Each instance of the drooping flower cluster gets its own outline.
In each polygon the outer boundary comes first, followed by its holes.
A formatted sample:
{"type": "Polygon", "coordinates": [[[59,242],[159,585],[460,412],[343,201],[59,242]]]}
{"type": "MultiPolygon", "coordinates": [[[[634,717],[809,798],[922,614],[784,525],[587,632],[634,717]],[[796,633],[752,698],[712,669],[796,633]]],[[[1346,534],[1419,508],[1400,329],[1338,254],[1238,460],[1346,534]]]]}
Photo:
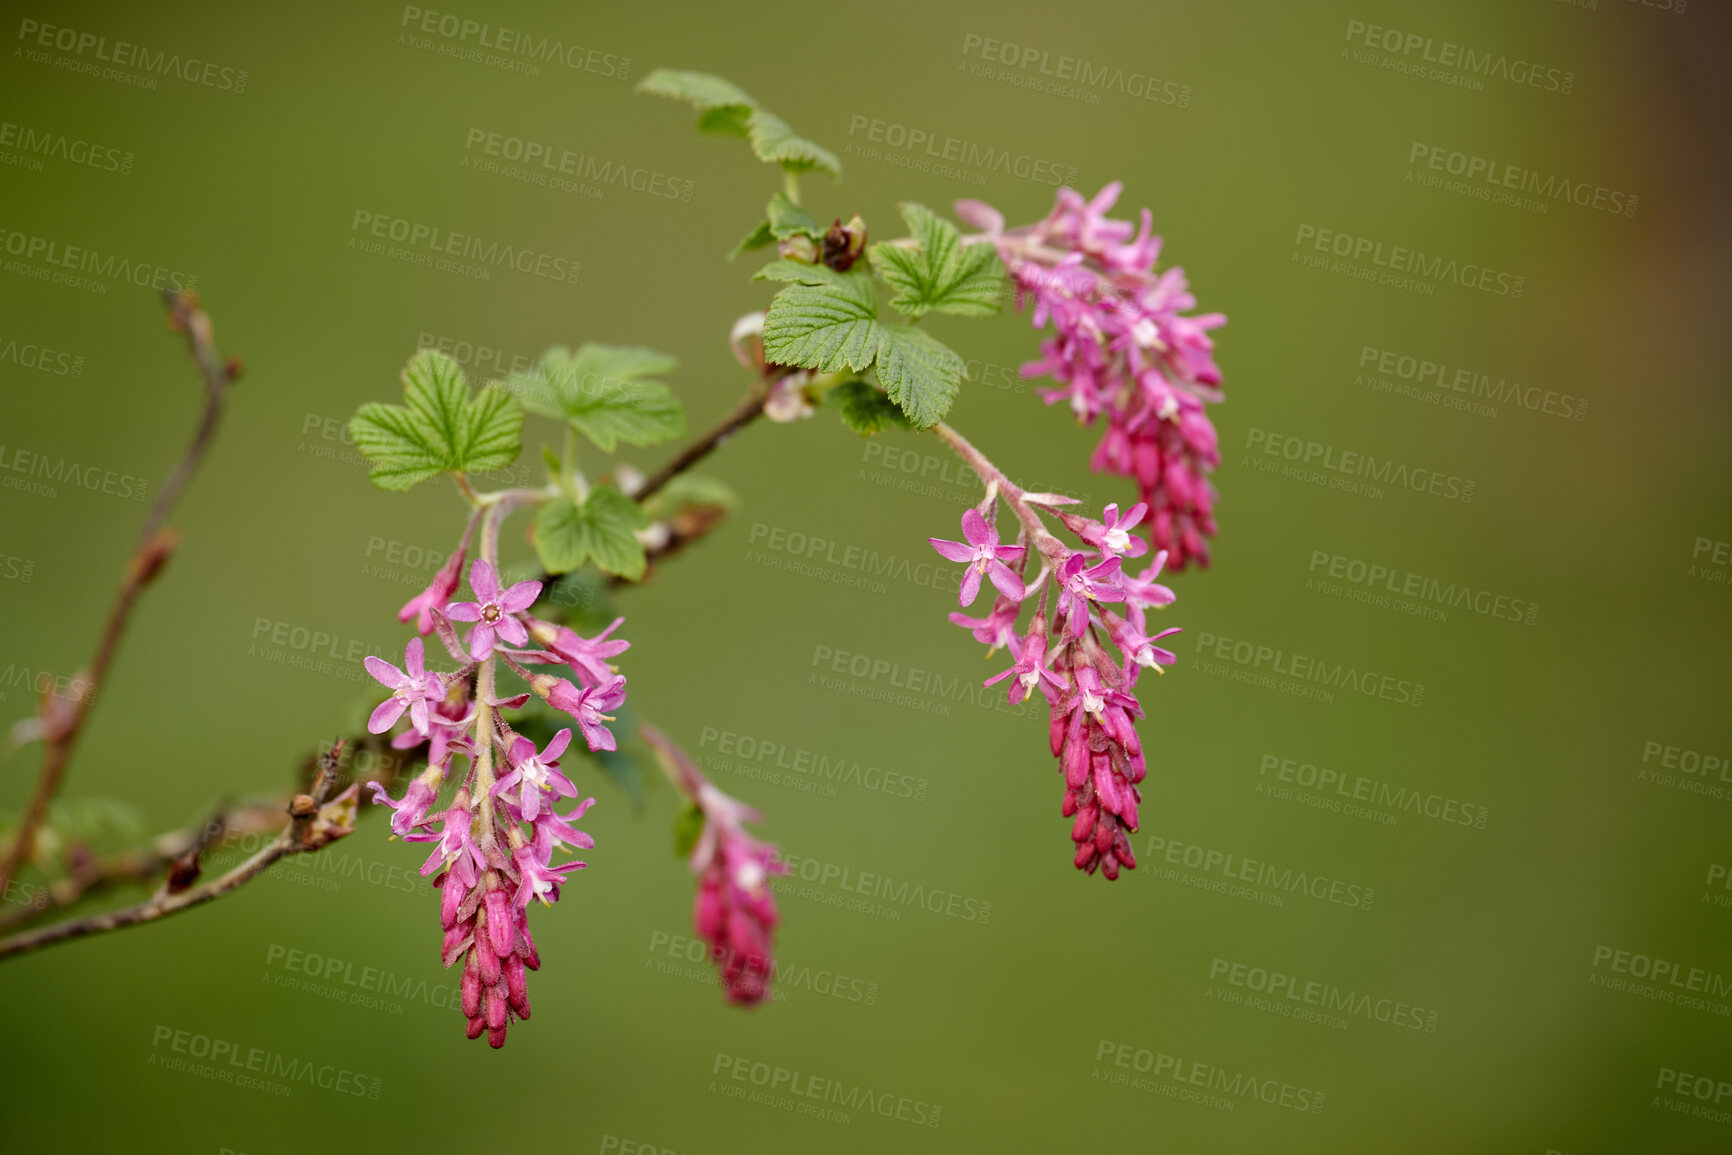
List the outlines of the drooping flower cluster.
{"type": "Polygon", "coordinates": [[[399,620],[415,619],[421,635],[435,632],[458,667],[449,673],[426,669],[422,636],[408,642],[403,669],[374,656],[364,660],[370,674],[392,691],[368,720],[371,733],[386,733],[406,715],[410,726],[392,740],[399,750],[427,744],[428,766],[395,801],[374,781],[374,801],[392,808],[391,830],[408,841],[434,844],[420,871],[439,889],[443,963],[462,966],[461,1000],[470,1039],[486,1033],[491,1047],[503,1046],[510,1021],[531,1015],[525,973],[541,964],[527,921],[532,902],[552,903],[582,860],[554,861],[559,852],[590,849],[594,840],[574,825],[595,801],[587,798],[562,814],[555,807],[580,793],[558,764],[573,735],[563,728],[542,748],[513,730],[506,713],[523,708],[531,693],[500,697],[495,684],[501,663],[523,677],[531,691],[572,717],[590,750],[613,750],[617,742],[606,724],[625,697],[625,680],[607,663],[631,643],[610,637],[622,618],[591,639],[530,614],[542,583],[528,580],[502,589],[494,564],[478,558],[467,571],[473,600],[454,601],[468,533],[462,545],[423,592],[403,607],[399,620]],[[577,682],[525,668],[530,665],[567,667],[577,682]],[[456,786],[448,807],[435,809],[442,787],[456,786]],[[461,640],[454,623],[475,623],[461,640]]]}
{"type": "Polygon", "coordinates": [[[673,742],[650,726],[641,731],[681,790],[700,814],[702,825],[688,862],[699,883],[693,913],[695,932],[709,944],[710,954],[730,1003],[753,1006],[767,998],[775,971],[774,932],[779,920],[769,877],[787,873],[787,866],[776,858],[774,846],[758,841],[745,831],[743,823],[761,821],[761,814],[719,790],[673,742]]]}
{"type": "Polygon", "coordinates": [[[985,231],[1009,269],[1017,288],[1018,307],[1033,302],[1032,322],[1038,330],[1051,323],[1054,335],[1041,343],[1042,358],[1022,366],[1024,376],[1050,376],[1059,386],[1041,391],[1048,403],[1067,402],[1079,421],[1090,424],[1104,415],[1107,428],[1091,459],[1092,468],[1132,477],[1151,513],[1148,532],[1154,548],[1165,551],[1173,571],[1210,561],[1206,539],[1215,534],[1215,491],[1206,474],[1220,463],[1216,433],[1205,411],[1206,403],[1219,401],[1221,377],[1207,331],[1226,323],[1223,314],[1187,315],[1197,305],[1180,267],[1154,272],[1162,241],[1151,234],[1151,212],[1143,208],[1140,227],[1106,217],[1122,188],[1113,181],[1091,201],[1069,188],[1060,189],[1053,211],[1038,224],[1006,231],[1002,215],[981,201],[963,200],[954,205],[959,216],[985,231]]]}
{"type": "Polygon", "coordinates": [[[1175,594],[1157,581],[1168,554],[1161,550],[1138,576],[1124,572],[1123,563],[1148,553],[1147,543],[1130,535],[1148,511],[1141,503],[1121,516],[1117,505],[1107,505],[1099,521],[1061,512],[1057,516],[1084,546],[1073,550],[1048,532],[1033,509],[1034,497],[1005,484],[1001,489],[1023,520],[1016,545],[1002,546],[993,523],[1001,487],[995,481],[982,504],[963,514],[965,544],[933,538],[930,543],[944,557],[970,566],[961,584],[959,603],[966,608],[977,599],[982,574],[991,578],[999,593],[991,612],[984,619],[953,612],[949,619],[992,648],[1007,647],[1015,662],[983,683],[989,686],[1008,679],[1007,700],[1018,705],[1038,691],[1048,700],[1050,745],[1066,781],[1062,813],[1071,818],[1076,867],[1092,874],[1098,868],[1109,880],[1136,864],[1128,836],[1138,828],[1139,784],[1147,773],[1144,752],[1132,720],[1144,717],[1134,691],[1140,672],[1173,664],[1177,656],[1157,644],[1177,627],[1150,634],[1147,611],[1171,604],[1175,594]],[[1016,630],[1024,601],[1038,594],[1037,606],[1025,631],[1016,630]],[[1030,555],[1038,552],[1045,564],[1031,584],[1023,581],[1030,555]],[[1054,614],[1048,617],[1049,584],[1057,589],[1054,614]]]}

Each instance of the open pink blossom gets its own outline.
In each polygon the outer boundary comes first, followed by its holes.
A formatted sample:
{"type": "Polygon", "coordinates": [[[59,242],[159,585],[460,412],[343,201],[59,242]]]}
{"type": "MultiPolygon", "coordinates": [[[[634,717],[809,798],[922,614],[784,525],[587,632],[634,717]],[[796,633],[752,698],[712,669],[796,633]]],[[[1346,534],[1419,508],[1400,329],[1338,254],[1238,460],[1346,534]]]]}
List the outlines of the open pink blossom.
{"type": "Polygon", "coordinates": [[[570,682],[541,675],[537,677],[551,684],[544,695],[552,706],[574,717],[591,751],[611,751],[617,748],[615,737],[602,723],[615,721],[614,715],[606,712],[619,708],[626,696],[626,679],[621,675],[600,686],[577,689],[570,682]]]}
{"type": "Polygon", "coordinates": [[[571,731],[567,728],[559,731],[538,754],[534,743],[523,737],[515,738],[507,755],[514,768],[495,783],[492,793],[498,795],[518,786],[517,804],[523,821],[534,822],[545,806],[544,792],[566,797],[576,797],[577,789],[559,770],[557,760],[570,743],[571,731]]]}
{"type": "Polygon", "coordinates": [[[392,696],[375,708],[368,721],[368,732],[378,734],[388,731],[407,709],[416,732],[425,735],[429,726],[429,704],[441,701],[445,693],[443,681],[439,674],[424,669],[424,647],[421,639],[417,637],[409,641],[405,649],[406,672],[376,656],[368,655],[364,660],[364,666],[375,679],[393,690],[392,696]]]}
{"type": "Polygon", "coordinates": [[[470,571],[470,583],[477,600],[451,604],[445,612],[451,620],[477,623],[469,635],[469,654],[475,661],[483,661],[491,655],[497,638],[519,647],[529,642],[525,626],[512,615],[529,609],[539,595],[543,583],[529,579],[502,590],[494,567],[484,559],[476,559],[470,571]]]}
{"type": "Polygon", "coordinates": [[[962,515],[961,523],[967,544],[930,537],[929,542],[938,553],[952,562],[967,563],[969,567],[962,580],[959,590],[959,605],[970,606],[977,599],[983,574],[1008,598],[1020,600],[1025,592],[1022,580],[1004,563],[1021,560],[1025,551],[1023,546],[1001,546],[996,529],[989,525],[978,509],[971,508],[962,515]]]}

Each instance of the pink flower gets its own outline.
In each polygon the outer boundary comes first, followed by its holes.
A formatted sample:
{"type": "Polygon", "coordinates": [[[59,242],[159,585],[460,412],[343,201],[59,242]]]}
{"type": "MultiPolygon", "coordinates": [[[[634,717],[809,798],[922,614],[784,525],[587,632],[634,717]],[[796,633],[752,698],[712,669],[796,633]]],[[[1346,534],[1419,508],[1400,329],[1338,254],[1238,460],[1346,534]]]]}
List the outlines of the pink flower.
{"type": "Polygon", "coordinates": [[[970,618],[959,611],[952,611],[947,619],[957,625],[971,630],[975,639],[993,650],[1006,645],[1016,636],[1014,627],[1021,610],[1021,601],[1001,596],[996,599],[992,611],[984,618],[970,618]]]}
{"type": "Polygon", "coordinates": [[[1023,582],[1004,562],[1020,560],[1026,549],[1021,546],[1000,546],[998,532],[989,525],[978,509],[971,508],[963,514],[961,522],[967,544],[930,537],[933,548],[949,561],[968,563],[969,567],[960,585],[959,604],[968,607],[977,599],[983,574],[1007,597],[1020,600],[1024,595],[1023,582]]]}
{"type": "Polygon", "coordinates": [[[424,876],[446,868],[465,886],[474,887],[486,863],[471,834],[475,816],[468,806],[466,793],[461,790],[453,806],[434,817],[443,822],[443,832],[438,835],[417,832],[406,835],[407,841],[428,841],[438,843],[419,872],[424,876]]]}
{"type": "Polygon", "coordinates": [[[376,707],[369,718],[368,729],[370,733],[379,734],[389,730],[407,709],[417,733],[427,734],[429,724],[429,702],[437,703],[444,697],[445,689],[440,675],[424,670],[422,640],[418,637],[410,640],[405,649],[406,673],[390,663],[371,655],[364,658],[364,666],[374,678],[393,690],[392,696],[376,707]]]}
{"type": "Polygon", "coordinates": [[[614,735],[601,723],[615,721],[614,715],[604,712],[616,709],[624,702],[626,679],[621,675],[602,685],[579,690],[567,681],[542,675],[537,678],[552,684],[546,692],[536,689],[556,708],[570,715],[576,720],[590,750],[614,750],[618,747],[614,735]]]}
{"type": "Polygon", "coordinates": [[[558,900],[560,887],[567,881],[566,875],[587,865],[576,859],[553,867],[550,862],[553,846],[551,838],[544,828],[538,830],[533,842],[514,851],[513,858],[521,881],[512,901],[519,907],[526,907],[532,900],[540,900],[544,905],[558,900]]]}
{"type": "Polygon", "coordinates": [[[1028,699],[1036,688],[1040,689],[1051,705],[1056,706],[1062,693],[1068,689],[1068,683],[1045,665],[1047,624],[1038,613],[1031,623],[1028,635],[1019,641],[1013,638],[1009,646],[1017,661],[1010,668],[982,682],[988,686],[1015,675],[1015,679],[1007,690],[1007,700],[1012,704],[1018,704],[1028,699]]]}
{"type": "Polygon", "coordinates": [[[1088,627],[1091,602],[1116,602],[1124,600],[1125,595],[1117,584],[1121,559],[1115,556],[1090,567],[1086,555],[1080,551],[1070,554],[1059,574],[1061,592],[1058,603],[1059,614],[1064,617],[1070,635],[1080,638],[1088,627]]]}
{"type": "Polygon", "coordinates": [[[389,806],[394,812],[390,824],[392,832],[399,836],[408,835],[411,830],[428,822],[428,809],[436,800],[436,789],[422,777],[417,777],[410,784],[402,801],[392,801],[383,785],[376,781],[369,783],[375,804],[389,806]]]}
{"type": "Polygon", "coordinates": [[[515,786],[519,786],[518,805],[523,821],[534,822],[544,806],[542,796],[545,791],[566,797],[575,797],[578,789],[559,771],[557,760],[570,743],[571,732],[569,728],[558,731],[539,755],[532,741],[522,737],[515,738],[508,753],[513,769],[497,781],[491,793],[498,795],[515,786]]]}
{"type": "Polygon", "coordinates": [[[758,841],[745,831],[743,823],[761,820],[759,813],[718,790],[674,743],[652,727],[644,726],[640,731],[677,784],[703,814],[703,826],[688,864],[699,880],[693,908],[694,930],[708,942],[729,1002],[752,1006],[767,997],[774,972],[774,931],[780,920],[768,879],[789,871],[776,857],[774,847],[758,841]]]}
{"type": "Polygon", "coordinates": [[[584,638],[569,628],[538,621],[532,621],[530,633],[551,653],[570,666],[585,685],[598,685],[611,680],[616,673],[608,660],[630,648],[631,643],[623,639],[609,639],[609,635],[623,623],[624,617],[619,617],[593,638],[584,638]]]}
{"type": "Polygon", "coordinates": [[[1041,391],[1048,403],[1066,402],[1078,420],[1089,424],[1104,416],[1107,427],[1090,465],[1133,478],[1151,514],[1147,532],[1155,548],[1169,550],[1175,571],[1192,561],[1208,564],[1207,538],[1215,533],[1214,493],[1206,474],[1221,463],[1215,433],[1204,406],[1222,399],[1209,331],[1225,323],[1223,314],[1190,314],[1196,303],[1179,268],[1154,271],[1161,247],[1148,210],[1141,210],[1139,227],[1106,216],[1123,189],[1114,181],[1089,201],[1070,188],[1060,189],[1050,215],[1033,226],[1006,231],[997,211],[977,201],[956,202],[958,215],[982,228],[1013,274],[1019,309],[1032,302],[1032,323],[1037,330],[1052,326],[1052,336],[1040,344],[1040,358],[1023,365],[1024,377],[1050,376],[1059,387],[1041,391]]]}
{"type": "Polygon", "coordinates": [[[460,546],[439,569],[430,584],[401,608],[398,614],[398,621],[407,622],[413,617],[419,634],[426,637],[433,629],[433,610],[444,612],[448,602],[459,587],[461,567],[466,555],[466,547],[460,546]]]}
{"type": "Polygon", "coordinates": [[[469,636],[469,654],[475,661],[482,661],[491,656],[497,637],[512,645],[523,646],[529,641],[525,626],[511,615],[530,609],[541,591],[541,582],[533,580],[519,582],[502,592],[494,567],[484,559],[477,559],[470,570],[470,584],[478,601],[451,604],[445,613],[451,620],[477,623],[469,636]]]}

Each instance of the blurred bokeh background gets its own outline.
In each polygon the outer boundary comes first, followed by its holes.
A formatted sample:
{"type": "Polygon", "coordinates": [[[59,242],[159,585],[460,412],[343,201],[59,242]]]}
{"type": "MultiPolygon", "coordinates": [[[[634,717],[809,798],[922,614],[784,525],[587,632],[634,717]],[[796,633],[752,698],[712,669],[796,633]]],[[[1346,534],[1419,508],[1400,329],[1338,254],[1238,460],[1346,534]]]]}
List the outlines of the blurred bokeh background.
{"type": "MultiPolygon", "coordinates": [[[[621,595],[634,704],[768,817],[760,829],[817,877],[780,882],[785,997],[748,1014],[725,1006],[690,940],[690,880],[671,850],[672,792],[652,782],[643,801],[595,774],[591,865],[535,923],[545,965],[504,1052],[466,1041],[438,960],[437,903],[375,812],[324,861],[291,862],[216,905],[4,963],[8,1150],[289,1153],[522,1143],[576,1151],[1268,1151],[1703,1152],[1732,1150],[1732,731],[1727,710],[1732,512],[1728,505],[1726,12],[1683,0],[1431,4],[572,5],[464,0],[455,11],[376,4],[10,4],[0,86],[0,260],[0,708],[28,718],[41,674],[68,679],[87,659],[146,504],[77,484],[19,489],[36,457],[162,485],[197,415],[198,383],[153,291],[115,275],[57,284],[31,238],[194,276],[223,348],[246,362],[216,447],[174,519],[186,541],[142,604],[66,781],[67,823],[109,848],[199,819],[217,799],[279,794],[317,743],[354,729],[373,697],[354,666],[272,635],[400,654],[396,609],[461,529],[462,508],[447,486],[379,493],[338,432],[359,402],[397,398],[396,372],[420,343],[448,342],[480,380],[551,345],[595,340],[668,349],[694,430],[721,416],[747,386],[724,341],[731,322],[769,297],[727,253],[780,181],[736,142],[694,135],[690,110],[632,92],[656,65],[723,73],[843,159],[847,181],[805,180],[807,206],[896,234],[895,202],[985,198],[1018,223],[1049,210],[1048,167],[1087,193],[1121,179],[1123,216],[1146,204],[1206,310],[1224,310],[1219,533],[1212,569],[1177,576],[1180,665],[1150,689],[1140,866],[1113,884],[1075,872],[1043,721],[974,698],[878,702],[828,664],[847,653],[965,683],[1001,668],[945,619],[954,596],[907,579],[792,572],[766,544],[796,532],[919,562],[976,497],[933,436],[854,437],[827,410],[796,426],[755,425],[708,464],[742,504],[707,540],[621,595]],[[485,280],[369,252],[356,220],[398,218],[582,264],[570,283],[496,267],[485,280]],[[282,1096],[175,1069],[179,1031],[375,1079],[376,1098],[299,1083],[282,1096]],[[1292,439],[1471,482],[1471,502],[1394,486],[1359,494],[1280,471],[1292,439]],[[1417,705],[1340,691],[1312,699],[1260,683],[1259,649],[1306,655],[1424,688],[1417,705]],[[525,181],[484,163],[490,134],[569,151],[626,180],[525,181]],[[561,42],[576,66],[500,67],[465,21],[561,42]],[[838,1119],[802,1114],[763,1064],[873,1095],[838,1119]],[[1379,283],[1375,245],[1493,271],[1486,290],[1442,276],[1379,283]],[[896,128],[1047,164],[931,171],[896,128]],[[1418,614],[1385,596],[1410,575],[1474,593],[1418,614]],[[1226,889],[1246,858],[1306,877],[1303,887],[1226,889]],[[858,783],[775,769],[801,751],[862,768],[858,783]],[[181,58],[180,74],[150,73],[118,41],[181,58]],[[1069,58],[1106,81],[1048,85],[1069,58]],[[405,993],[354,998],[369,970],[405,993]],[[1519,195],[1488,200],[1489,172],[1519,195]]],[[[1026,314],[932,325],[976,365],[951,420],[1014,476],[1105,504],[1132,490],[1086,469],[1097,433],[1044,406],[1014,371],[1036,348],[1026,314]]],[[[0,810],[23,809],[41,748],[0,759],[0,810]]],[[[531,417],[524,462],[554,428],[531,417]]]]}

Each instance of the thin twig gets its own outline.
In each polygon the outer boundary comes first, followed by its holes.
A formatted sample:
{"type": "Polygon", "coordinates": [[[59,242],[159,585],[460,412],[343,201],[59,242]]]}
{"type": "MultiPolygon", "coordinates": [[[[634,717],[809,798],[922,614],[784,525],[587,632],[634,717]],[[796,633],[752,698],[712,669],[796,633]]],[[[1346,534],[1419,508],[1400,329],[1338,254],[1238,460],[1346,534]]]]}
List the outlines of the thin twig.
{"type": "Polygon", "coordinates": [[[760,381],[747,394],[715,427],[690,443],[630,495],[640,505],[664,487],[677,476],[707,456],[738,431],[762,414],[767,394],[767,384],[760,381]]]}
{"type": "MultiPolygon", "coordinates": [[[[332,789],[338,780],[337,764],[343,744],[339,739],[321,759],[322,764],[311,794],[295,795],[286,808],[291,817],[278,836],[261,850],[219,878],[199,886],[179,885],[173,871],[161,889],[148,902],[35,930],[24,931],[0,941],[0,960],[56,943],[158,920],[220,897],[240,887],[286,855],[320,850],[353,830],[353,807],[358,787],[352,786],[327,807],[332,789]]],[[[196,872],[196,858],[190,868],[196,872]]]]}
{"type": "MultiPolygon", "coordinates": [[[[171,327],[186,334],[189,349],[206,384],[203,413],[192,442],[149,513],[85,679],[97,687],[103,683],[139,594],[159,573],[178,543],[178,533],[163,526],[178,496],[202,460],[214,435],[226,392],[239,374],[238,362],[223,362],[212,343],[212,325],[191,291],[164,293],[170,312],[171,327]]],[[[49,806],[58,791],[74,747],[88,717],[95,695],[86,694],[70,707],[44,701],[44,762],[37,786],[23,820],[0,862],[0,894],[4,892],[30,851],[49,806]]]]}

